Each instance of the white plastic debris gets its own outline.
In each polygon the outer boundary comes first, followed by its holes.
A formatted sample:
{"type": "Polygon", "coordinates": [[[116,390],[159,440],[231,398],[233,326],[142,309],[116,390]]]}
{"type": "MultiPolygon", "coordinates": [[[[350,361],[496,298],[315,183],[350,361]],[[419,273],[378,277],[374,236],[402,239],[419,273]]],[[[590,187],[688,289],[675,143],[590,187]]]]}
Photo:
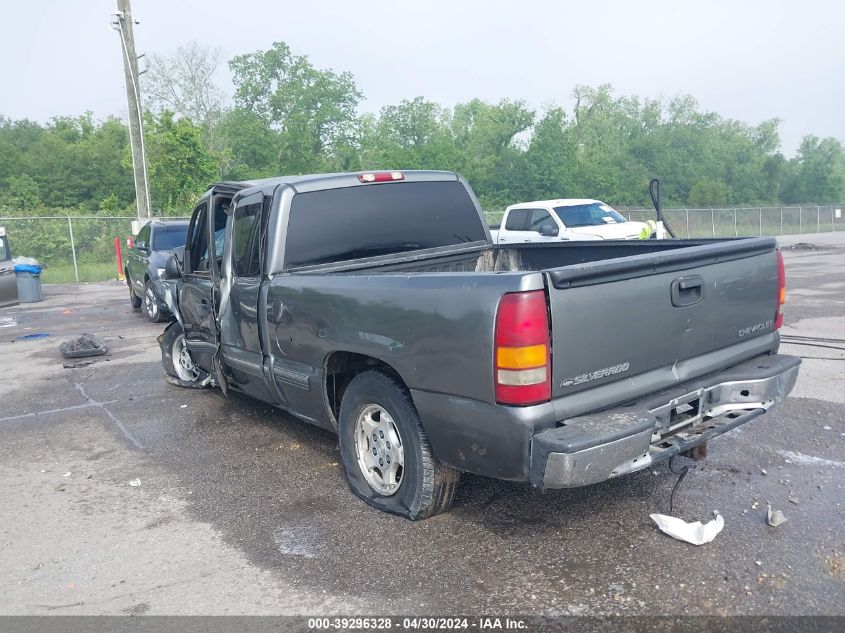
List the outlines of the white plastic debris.
{"type": "Polygon", "coordinates": [[[724,519],[718,511],[714,511],[714,519],[703,525],[699,520],[691,524],[678,518],[660,514],[651,514],[650,518],[655,522],[660,530],[678,540],[690,543],[694,545],[701,545],[712,541],[722,530],[724,526],[724,519]]]}
{"type": "Polygon", "coordinates": [[[766,518],[768,526],[776,527],[787,521],[787,518],[781,510],[773,510],[770,504],[767,502],[767,514],[766,518]]]}
{"type": "Polygon", "coordinates": [[[137,487],[141,486],[141,479],[137,478],[132,480],[127,484],[131,487],[137,487]]]}
{"type": "Polygon", "coordinates": [[[64,477],[69,477],[73,474],[72,473],[68,471],[69,472],[64,473],[63,476],[64,477]]]}

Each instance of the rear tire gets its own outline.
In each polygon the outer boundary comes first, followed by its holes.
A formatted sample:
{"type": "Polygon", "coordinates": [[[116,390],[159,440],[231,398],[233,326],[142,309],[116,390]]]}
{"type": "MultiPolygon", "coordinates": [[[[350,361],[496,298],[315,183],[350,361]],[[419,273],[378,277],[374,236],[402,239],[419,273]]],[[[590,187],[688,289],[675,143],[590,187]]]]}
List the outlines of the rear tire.
{"type": "Polygon", "coordinates": [[[129,293],[131,305],[134,310],[140,309],[142,305],[142,298],[137,297],[131,284],[132,283],[127,274],[126,278],[128,286],[129,293]]]}
{"type": "Polygon", "coordinates": [[[408,390],[397,378],[383,371],[374,370],[360,374],[351,381],[344,394],[341,406],[339,424],[339,441],[342,460],[349,485],[355,494],[372,506],[414,520],[424,519],[450,510],[456,493],[460,476],[459,472],[440,463],[432,453],[431,448],[408,390]]]}

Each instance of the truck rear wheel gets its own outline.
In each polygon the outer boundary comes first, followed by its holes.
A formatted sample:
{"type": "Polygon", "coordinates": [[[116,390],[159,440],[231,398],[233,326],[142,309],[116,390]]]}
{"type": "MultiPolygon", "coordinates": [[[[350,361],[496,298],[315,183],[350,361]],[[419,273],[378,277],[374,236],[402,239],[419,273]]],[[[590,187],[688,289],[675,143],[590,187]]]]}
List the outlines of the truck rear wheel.
{"type": "Polygon", "coordinates": [[[412,520],[424,519],[446,511],[452,506],[459,480],[459,472],[438,462],[432,453],[428,440],[408,391],[397,378],[378,370],[361,373],[351,381],[344,394],[341,406],[339,424],[339,443],[346,476],[352,491],[362,499],[376,508],[404,516],[412,520]]]}

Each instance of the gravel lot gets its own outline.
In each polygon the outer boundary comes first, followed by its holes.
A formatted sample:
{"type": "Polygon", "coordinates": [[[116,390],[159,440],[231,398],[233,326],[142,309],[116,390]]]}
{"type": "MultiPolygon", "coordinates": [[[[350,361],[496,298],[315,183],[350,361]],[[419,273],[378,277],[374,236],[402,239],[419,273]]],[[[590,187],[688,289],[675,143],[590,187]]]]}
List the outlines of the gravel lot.
{"type": "MultiPolygon", "coordinates": [[[[727,525],[713,543],[698,548],[673,540],[656,530],[648,514],[668,511],[669,493],[676,480],[665,465],[589,488],[542,493],[526,486],[465,476],[453,512],[417,524],[375,511],[350,494],[340,469],[336,438],[260,403],[211,391],[183,390],[163,382],[156,337],[162,330],[131,310],[125,286],[117,283],[45,286],[45,302],[0,310],[0,323],[12,316],[16,323],[0,328],[0,479],[0,614],[423,614],[845,614],[845,351],[823,347],[783,345],[781,351],[806,357],[794,395],[769,414],[712,442],[708,459],[699,463],[679,487],[675,515],[704,520],[719,509],[727,525]],[[110,353],[88,366],[65,369],[57,348],[63,339],[83,332],[98,334],[110,347],[110,353]],[[766,501],[785,512],[789,521],[775,529],[765,524],[766,501]],[[20,339],[43,331],[47,338],[20,339]]],[[[822,248],[785,250],[789,291],[783,334],[845,339],[845,234],[789,237],[783,245],[807,242],[822,248]]]]}

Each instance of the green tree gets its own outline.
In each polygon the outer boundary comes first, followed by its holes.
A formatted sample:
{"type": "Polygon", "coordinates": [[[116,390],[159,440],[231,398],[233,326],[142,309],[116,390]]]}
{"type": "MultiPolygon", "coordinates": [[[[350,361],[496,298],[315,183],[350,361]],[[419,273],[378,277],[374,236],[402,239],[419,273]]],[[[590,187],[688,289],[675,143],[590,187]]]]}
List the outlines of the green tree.
{"type": "Polygon", "coordinates": [[[166,111],[157,116],[148,115],[146,119],[147,145],[152,204],[153,209],[163,213],[184,212],[191,208],[199,195],[216,179],[218,168],[215,159],[205,148],[202,142],[202,130],[187,118],[175,119],[173,113],[166,111]]]}
{"type": "Polygon", "coordinates": [[[357,135],[358,120],[356,110],[362,96],[350,73],[316,69],[305,56],[294,55],[285,43],[276,41],[270,49],[237,56],[229,62],[235,88],[234,99],[237,108],[250,112],[264,122],[266,129],[277,132],[277,154],[275,166],[280,173],[299,173],[329,169],[338,162],[338,148],[348,146],[357,135]]]}
{"type": "Polygon", "coordinates": [[[794,158],[789,163],[789,174],[784,190],[784,201],[791,203],[804,202],[827,203],[842,201],[845,197],[845,154],[841,142],[833,138],[820,139],[811,135],[804,138],[794,158]]]}
{"type": "Polygon", "coordinates": [[[730,187],[724,182],[720,180],[715,180],[705,177],[696,182],[691,189],[687,202],[690,207],[697,208],[703,208],[723,206],[727,204],[731,197],[730,187]]]}

